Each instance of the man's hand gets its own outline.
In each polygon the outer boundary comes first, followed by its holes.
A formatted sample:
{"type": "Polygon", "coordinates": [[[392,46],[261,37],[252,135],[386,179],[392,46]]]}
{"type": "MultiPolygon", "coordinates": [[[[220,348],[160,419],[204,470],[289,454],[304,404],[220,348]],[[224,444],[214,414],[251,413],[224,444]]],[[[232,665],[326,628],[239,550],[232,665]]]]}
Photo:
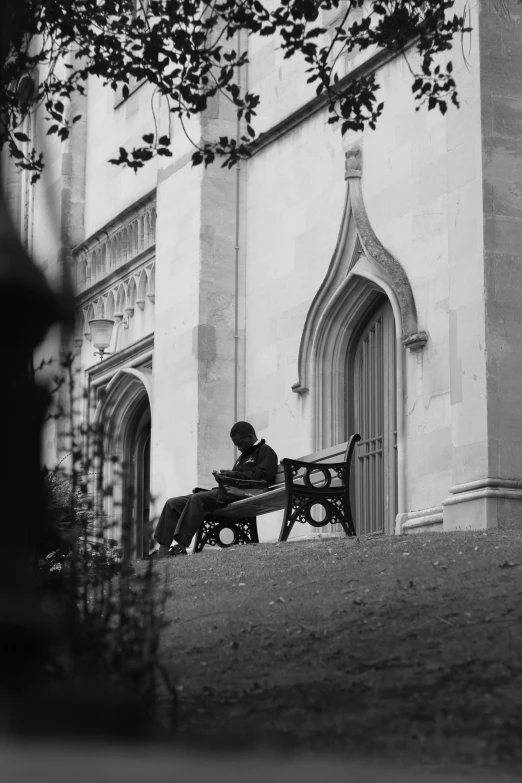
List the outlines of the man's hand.
{"type": "Polygon", "coordinates": [[[214,471],[212,472],[215,474],[217,473],[224,476],[234,476],[235,474],[235,472],[230,470],[228,470],[222,469],[224,470],[214,471]]]}

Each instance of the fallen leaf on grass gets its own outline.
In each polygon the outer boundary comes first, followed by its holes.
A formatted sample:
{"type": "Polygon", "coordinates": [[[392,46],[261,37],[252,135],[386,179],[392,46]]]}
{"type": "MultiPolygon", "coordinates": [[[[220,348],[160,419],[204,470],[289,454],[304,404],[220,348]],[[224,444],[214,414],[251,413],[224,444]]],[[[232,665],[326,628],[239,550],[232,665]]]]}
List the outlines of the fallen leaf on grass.
{"type": "Polygon", "coordinates": [[[435,567],[442,568],[440,569],[447,570],[447,567],[438,561],[432,562],[432,564],[435,567]]]}
{"type": "Polygon", "coordinates": [[[499,567],[502,568],[515,567],[519,565],[519,563],[517,563],[505,561],[505,562],[500,564],[499,567]]]}
{"type": "Polygon", "coordinates": [[[447,620],[437,615],[435,615],[435,618],[442,622],[451,626],[452,627],[454,627],[454,624],[447,620]]]}

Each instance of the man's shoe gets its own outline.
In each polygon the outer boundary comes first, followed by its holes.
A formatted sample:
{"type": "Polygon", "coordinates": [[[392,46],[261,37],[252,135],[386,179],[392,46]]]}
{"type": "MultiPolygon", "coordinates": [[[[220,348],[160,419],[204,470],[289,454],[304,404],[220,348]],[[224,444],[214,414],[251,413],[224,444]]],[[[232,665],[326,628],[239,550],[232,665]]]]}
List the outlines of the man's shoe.
{"type": "Polygon", "coordinates": [[[171,548],[169,552],[169,556],[187,555],[187,552],[185,548],[180,545],[175,545],[175,546],[171,548]]]}
{"type": "Polygon", "coordinates": [[[156,549],[155,551],[150,554],[150,558],[157,559],[166,559],[170,557],[170,553],[168,551],[166,552],[160,549],[156,549]]]}

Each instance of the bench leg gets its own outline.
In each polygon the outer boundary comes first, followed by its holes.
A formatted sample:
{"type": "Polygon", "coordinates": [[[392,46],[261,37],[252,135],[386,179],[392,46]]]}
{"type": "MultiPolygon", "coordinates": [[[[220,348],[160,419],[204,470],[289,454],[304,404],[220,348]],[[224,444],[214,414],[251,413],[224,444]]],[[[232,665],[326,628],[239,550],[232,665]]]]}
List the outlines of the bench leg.
{"type": "Polygon", "coordinates": [[[286,542],[293,527],[295,520],[291,518],[287,519],[286,513],[285,515],[278,540],[280,542],[286,542]]]}
{"type": "MultiPolygon", "coordinates": [[[[286,507],[282,526],[279,537],[279,542],[286,542],[293,527],[296,521],[303,522],[307,522],[313,526],[319,528],[329,523],[341,524],[342,527],[347,536],[355,536],[356,532],[353,523],[349,501],[344,501],[338,498],[323,498],[325,504],[329,505],[332,514],[331,518],[323,523],[314,523],[310,515],[310,508],[314,503],[314,497],[304,497],[299,498],[290,498],[286,507]]],[[[321,503],[321,499],[315,502],[321,503]]]]}
{"type": "Polygon", "coordinates": [[[254,517],[249,520],[249,524],[250,528],[249,532],[250,536],[250,543],[259,543],[257,524],[257,518],[254,517]]]}
{"type": "Polygon", "coordinates": [[[227,520],[226,516],[216,518],[209,514],[206,517],[202,525],[197,531],[194,549],[194,553],[200,553],[206,544],[223,548],[234,545],[254,543],[259,543],[257,525],[257,521],[255,517],[250,517],[242,519],[227,520]],[[233,544],[226,544],[221,541],[219,537],[219,532],[225,528],[229,528],[234,532],[235,538],[233,544]]]}
{"type": "Polygon", "coordinates": [[[204,531],[205,521],[198,529],[196,533],[194,546],[193,549],[194,554],[196,553],[200,553],[203,549],[205,545],[206,541],[206,536],[204,535],[204,531]]]}
{"type": "Polygon", "coordinates": [[[356,536],[356,532],[351,511],[349,499],[345,503],[345,512],[344,516],[339,519],[340,523],[344,530],[347,536],[356,536]]]}

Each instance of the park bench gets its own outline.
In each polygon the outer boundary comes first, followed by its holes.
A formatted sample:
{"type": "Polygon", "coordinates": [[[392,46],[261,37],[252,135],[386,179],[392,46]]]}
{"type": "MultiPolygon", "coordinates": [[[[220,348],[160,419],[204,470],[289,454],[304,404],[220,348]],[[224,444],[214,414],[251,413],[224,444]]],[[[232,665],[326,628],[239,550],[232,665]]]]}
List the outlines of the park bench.
{"type": "Polygon", "coordinates": [[[285,510],[279,541],[286,542],[295,522],[307,523],[315,527],[322,527],[330,523],[339,523],[349,537],[355,535],[350,499],[350,467],[356,443],[360,440],[360,435],[354,433],[349,441],[297,459],[284,458],[278,468],[274,482],[267,491],[249,498],[239,500],[207,515],[196,536],[193,552],[201,552],[205,545],[225,547],[237,544],[258,543],[257,517],[278,510],[285,510]]]}

